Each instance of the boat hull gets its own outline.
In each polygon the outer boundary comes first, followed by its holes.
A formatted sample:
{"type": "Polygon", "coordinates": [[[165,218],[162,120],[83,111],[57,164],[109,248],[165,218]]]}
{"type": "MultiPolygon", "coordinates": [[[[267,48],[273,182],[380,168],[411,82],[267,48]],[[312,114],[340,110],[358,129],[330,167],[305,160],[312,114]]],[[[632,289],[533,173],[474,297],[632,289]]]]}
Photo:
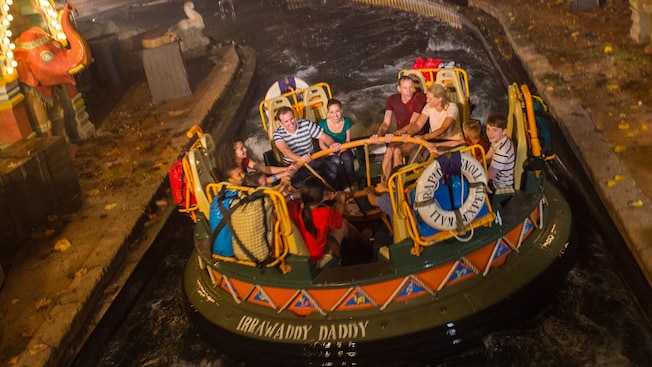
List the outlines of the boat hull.
{"type": "MultiPolygon", "coordinates": [[[[343,362],[365,365],[403,365],[407,362],[432,358],[458,352],[479,340],[493,330],[507,326],[538,311],[567,274],[575,259],[573,246],[568,246],[571,235],[571,213],[567,203],[561,194],[554,186],[547,184],[544,193],[547,208],[544,212],[544,226],[538,229],[500,266],[486,273],[420,297],[410,298],[389,305],[343,312],[327,312],[298,316],[287,309],[275,309],[245,302],[220,287],[214,287],[204,259],[195,250],[186,268],[184,284],[192,314],[201,330],[210,333],[209,339],[234,351],[244,359],[267,365],[321,365],[332,362],[339,365],[343,362]]],[[[406,278],[406,274],[397,274],[397,279],[406,278]]]]}

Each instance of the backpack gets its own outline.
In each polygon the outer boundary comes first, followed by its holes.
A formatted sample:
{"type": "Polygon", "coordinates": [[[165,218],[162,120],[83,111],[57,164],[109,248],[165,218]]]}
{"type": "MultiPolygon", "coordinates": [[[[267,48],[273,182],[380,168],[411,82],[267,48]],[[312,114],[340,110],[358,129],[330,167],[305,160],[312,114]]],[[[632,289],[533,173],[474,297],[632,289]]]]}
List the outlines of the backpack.
{"type": "Polygon", "coordinates": [[[273,242],[273,205],[270,199],[264,195],[262,190],[254,191],[248,194],[241,192],[235,198],[234,191],[226,191],[231,194],[218,199],[222,193],[213,200],[219,203],[215,205],[221,213],[215,217],[211,212],[211,226],[212,232],[211,239],[221,246],[225,245],[226,241],[219,241],[220,237],[228,236],[230,234],[229,242],[233,254],[237,259],[255,262],[259,266],[264,265],[269,259],[273,242]]]}
{"type": "Polygon", "coordinates": [[[183,153],[177,157],[177,158],[171,167],[168,171],[169,181],[172,196],[175,203],[178,207],[188,208],[192,206],[196,205],[196,199],[194,194],[188,185],[188,179],[185,174],[183,167],[183,161],[186,155],[187,154],[183,153]],[[185,199],[188,193],[188,200],[185,199]]]}

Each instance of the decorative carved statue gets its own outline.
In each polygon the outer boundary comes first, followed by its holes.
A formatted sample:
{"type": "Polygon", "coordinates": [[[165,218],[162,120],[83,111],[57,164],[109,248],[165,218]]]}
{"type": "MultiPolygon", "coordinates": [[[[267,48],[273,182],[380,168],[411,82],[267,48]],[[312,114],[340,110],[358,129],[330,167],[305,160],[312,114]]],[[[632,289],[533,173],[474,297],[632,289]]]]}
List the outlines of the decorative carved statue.
{"type": "Polygon", "coordinates": [[[201,33],[205,26],[202,15],[198,12],[194,10],[194,4],[191,2],[185,2],[183,7],[187,18],[180,21],[169,29],[169,32],[173,33],[175,37],[180,40],[180,46],[182,54],[187,57],[196,57],[204,55],[206,52],[206,48],[211,41],[201,33]]]}
{"type": "Polygon", "coordinates": [[[69,139],[74,141],[79,139],[76,123],[75,109],[71,102],[71,98],[77,94],[73,74],[77,73],[90,64],[92,60],[88,45],[79,33],[75,29],[70,20],[70,13],[75,7],[68,2],[63,10],[61,23],[63,31],[69,43],[69,48],[65,47],[42,29],[38,27],[33,27],[23,32],[17,40],[14,54],[18,65],[19,80],[27,101],[26,106],[35,131],[46,134],[59,135],[64,135],[64,126],[69,139]]]}

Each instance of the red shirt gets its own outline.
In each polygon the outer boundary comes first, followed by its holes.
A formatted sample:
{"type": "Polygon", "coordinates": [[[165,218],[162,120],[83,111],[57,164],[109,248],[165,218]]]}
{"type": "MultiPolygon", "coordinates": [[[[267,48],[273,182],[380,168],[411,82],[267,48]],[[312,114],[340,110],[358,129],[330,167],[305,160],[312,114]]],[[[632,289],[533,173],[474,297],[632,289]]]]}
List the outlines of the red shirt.
{"type": "Polygon", "coordinates": [[[244,173],[247,173],[248,171],[248,167],[250,162],[250,158],[248,157],[246,157],[242,159],[241,164],[241,168],[244,173]]]}
{"type": "MultiPolygon", "coordinates": [[[[465,137],[465,143],[470,146],[471,145],[477,144],[481,146],[484,150],[485,154],[486,155],[489,150],[490,146],[490,142],[486,136],[482,135],[477,143],[473,143],[469,138],[465,137]]],[[[475,157],[478,161],[482,162],[482,155],[478,152],[476,152],[475,157]]]]}
{"type": "Polygon", "coordinates": [[[313,237],[311,233],[306,230],[301,213],[302,212],[299,200],[290,200],[288,203],[289,216],[298,228],[303,238],[312,259],[316,264],[324,255],[329,230],[341,228],[343,223],[341,213],[333,208],[323,206],[312,210],[312,218],[318,236],[313,237]]]}
{"type": "MultiPolygon", "coordinates": [[[[403,103],[401,99],[401,95],[397,93],[387,98],[386,103],[386,110],[391,110],[395,117],[397,124],[397,129],[407,126],[410,122],[411,117],[413,113],[421,113],[426,102],[426,98],[424,94],[420,93],[415,93],[407,103],[403,103]]],[[[422,135],[428,124],[424,124],[424,127],[418,135],[422,135]]]]}

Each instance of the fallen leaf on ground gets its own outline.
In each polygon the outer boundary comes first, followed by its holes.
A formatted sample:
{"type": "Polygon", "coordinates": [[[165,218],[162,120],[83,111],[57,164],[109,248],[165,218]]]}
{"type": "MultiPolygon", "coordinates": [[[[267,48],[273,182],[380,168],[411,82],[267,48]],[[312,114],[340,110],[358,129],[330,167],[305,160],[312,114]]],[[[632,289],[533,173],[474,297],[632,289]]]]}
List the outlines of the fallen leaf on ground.
{"type": "Polygon", "coordinates": [[[48,348],[48,346],[44,344],[38,344],[34,346],[30,348],[29,349],[29,354],[32,356],[48,348]]]}
{"type": "Polygon", "coordinates": [[[37,311],[42,309],[46,307],[51,304],[52,300],[52,299],[45,297],[36,302],[35,304],[35,308],[37,311]]]}
{"type": "Polygon", "coordinates": [[[643,206],[643,204],[642,200],[635,200],[637,201],[632,201],[628,203],[628,207],[629,206],[633,208],[639,208],[643,206]]]}
{"type": "Polygon", "coordinates": [[[108,204],[105,206],[105,210],[111,210],[118,206],[117,205],[116,203],[110,203],[112,204],[108,204]]]}
{"type": "Polygon", "coordinates": [[[83,267],[75,273],[75,277],[79,277],[87,274],[88,272],[88,268],[84,266],[85,267],[83,267]]]}
{"type": "Polygon", "coordinates": [[[180,110],[173,110],[168,112],[168,115],[174,117],[184,114],[190,111],[190,109],[184,109],[180,110]]]}
{"type": "Polygon", "coordinates": [[[614,152],[616,153],[620,153],[625,151],[626,150],[626,146],[622,145],[618,145],[614,147],[614,152]]]}
{"type": "Polygon", "coordinates": [[[54,248],[57,251],[64,252],[71,248],[71,244],[67,238],[62,238],[64,239],[61,239],[55,243],[54,248]]]}
{"type": "Polygon", "coordinates": [[[8,365],[14,365],[18,363],[20,356],[16,356],[14,357],[8,361],[8,365]]]}

